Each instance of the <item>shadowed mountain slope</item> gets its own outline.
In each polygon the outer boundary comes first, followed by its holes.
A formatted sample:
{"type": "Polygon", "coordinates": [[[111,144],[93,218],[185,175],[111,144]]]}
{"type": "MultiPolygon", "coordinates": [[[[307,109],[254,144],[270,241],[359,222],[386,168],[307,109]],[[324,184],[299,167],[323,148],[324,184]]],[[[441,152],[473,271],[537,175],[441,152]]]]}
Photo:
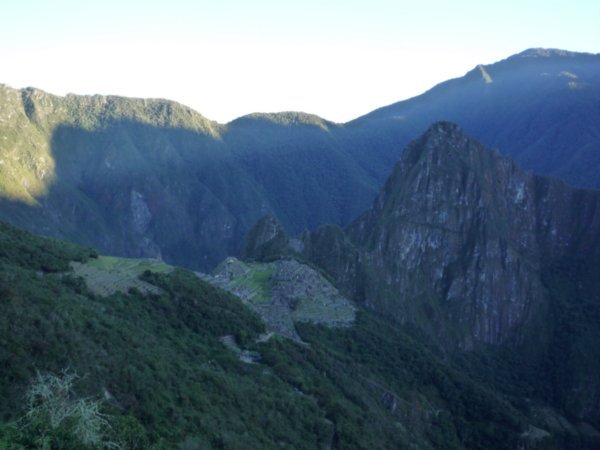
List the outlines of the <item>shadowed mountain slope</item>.
{"type": "Polygon", "coordinates": [[[598,126],[600,115],[600,55],[576,53],[551,49],[530,49],[494,64],[477,66],[462,77],[441,83],[422,95],[378,109],[348,124],[357,129],[369,128],[376,131],[388,141],[394,141],[402,147],[425,131],[431,123],[442,120],[453,121],[485,145],[509,155],[524,169],[547,175],[555,175],[575,186],[600,188],[600,130],[598,126]]]}
{"type": "MultiPolygon", "coordinates": [[[[312,316],[315,299],[335,315],[333,322],[340,320],[340,298],[321,277],[320,285],[308,280],[317,274],[286,258],[271,264],[274,290],[281,288],[298,299],[295,330],[304,344],[264,333],[262,321],[236,298],[201,281],[194,273],[152,261],[99,257],[95,251],[36,236],[0,222],[0,394],[0,447],[21,450],[45,446],[74,449],[111,447],[130,448],[247,448],[344,449],[389,448],[499,449],[508,447],[593,448],[598,445],[598,421],[577,413],[572,394],[569,415],[522,388],[519,373],[503,373],[504,366],[493,361],[450,358],[413,329],[360,308],[346,310],[346,326],[334,328],[310,323],[324,319],[312,316]],[[66,394],[50,389],[34,403],[24,402],[24,394],[44,380],[60,380],[75,374],[80,376],[66,394]],[[306,288],[324,289],[327,298],[302,299],[306,288]],[[486,376],[489,370],[506,383],[499,386],[486,376]],[[68,418],[53,423],[62,411],[68,418]],[[55,409],[71,405],[79,408],[55,409]]],[[[249,285],[266,288],[270,282],[262,274],[249,285]]],[[[238,261],[232,269],[257,271],[238,261]]],[[[591,397],[584,406],[594,408],[591,397]]],[[[555,392],[567,396],[568,390],[555,392]]]]}
{"type": "Polygon", "coordinates": [[[0,218],[33,231],[95,246],[105,253],[127,256],[161,257],[170,262],[208,270],[228,255],[239,255],[244,235],[261,216],[272,213],[292,235],[327,222],[344,226],[368,206],[407,143],[437,120],[453,120],[486,145],[499,148],[529,170],[558,176],[578,186],[599,187],[600,56],[550,50],[530,50],[492,65],[478,66],[463,77],[440,84],[422,95],[378,110],[347,124],[335,124],[305,113],[252,114],[223,125],[211,121],[177,102],[97,96],[54,96],[33,88],[18,90],[0,86],[0,218]]]}
{"type": "Polygon", "coordinates": [[[227,126],[217,124],[178,104],[161,100],[142,100],[111,97],[56,97],[34,89],[18,91],[4,87],[0,89],[3,120],[0,124],[2,159],[0,167],[0,217],[33,231],[99,247],[103,252],[120,255],[158,257],[194,268],[211,268],[226,256],[239,253],[243,236],[254,222],[265,213],[276,214],[288,229],[296,232],[326,221],[345,223],[358,213],[357,205],[367,203],[376,185],[336,143],[327,125],[309,116],[294,114],[275,115],[278,120],[249,117],[227,126]]]}
{"type": "MultiPolygon", "coordinates": [[[[594,374],[599,368],[600,354],[595,343],[600,336],[600,287],[597,275],[600,271],[600,191],[575,189],[556,179],[533,175],[523,171],[510,159],[484,147],[453,124],[440,121],[408,146],[371,208],[345,229],[329,225],[302,234],[301,256],[321,267],[335,280],[342,291],[359,303],[402,324],[411,324],[433,338],[447,351],[468,350],[494,354],[508,352],[501,359],[508,377],[518,373],[533,392],[548,399],[580,420],[598,421],[600,408],[600,386],[594,374]]],[[[268,241],[258,246],[248,243],[248,248],[268,248],[268,241]]],[[[254,236],[266,235],[255,230],[254,236]]]]}

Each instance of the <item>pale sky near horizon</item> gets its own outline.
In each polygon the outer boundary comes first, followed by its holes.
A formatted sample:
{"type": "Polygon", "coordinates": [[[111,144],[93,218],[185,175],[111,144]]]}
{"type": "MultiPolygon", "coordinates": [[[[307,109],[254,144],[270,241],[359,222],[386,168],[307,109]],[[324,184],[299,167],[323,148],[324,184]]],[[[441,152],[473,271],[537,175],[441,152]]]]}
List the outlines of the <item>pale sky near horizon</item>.
{"type": "Polygon", "coordinates": [[[379,107],[420,94],[445,79],[461,76],[480,63],[489,64],[534,46],[595,53],[600,52],[600,1],[507,0],[500,2],[465,0],[444,1],[332,0],[277,1],[273,0],[199,0],[141,1],[119,0],[88,1],[82,0],[19,0],[0,6],[0,82],[16,88],[34,86],[55,94],[109,94],[136,97],[168,98],[190,106],[205,116],[223,123],[252,112],[305,111],[338,122],[348,121],[379,107]]]}

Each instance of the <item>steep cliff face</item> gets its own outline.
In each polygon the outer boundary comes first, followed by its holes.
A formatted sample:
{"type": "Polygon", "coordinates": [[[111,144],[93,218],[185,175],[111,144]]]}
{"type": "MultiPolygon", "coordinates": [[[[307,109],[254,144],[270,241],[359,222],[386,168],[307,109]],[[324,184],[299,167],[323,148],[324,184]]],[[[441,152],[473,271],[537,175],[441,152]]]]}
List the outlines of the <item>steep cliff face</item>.
{"type": "Polygon", "coordinates": [[[542,289],[539,279],[539,256],[535,238],[534,199],[531,193],[531,179],[510,161],[488,151],[462,133],[457,126],[447,123],[437,123],[422,137],[409,146],[371,209],[350,226],[348,231],[351,238],[364,252],[365,263],[373,268],[376,276],[365,291],[366,302],[373,305],[384,304],[402,317],[411,317],[421,323],[432,324],[444,337],[454,332],[462,345],[471,346],[473,340],[494,343],[503,341],[542,297],[542,289]]]}
{"type": "Polygon", "coordinates": [[[533,395],[568,415],[573,420],[600,423],[600,384],[596,375],[600,369],[600,327],[600,192],[572,188],[558,180],[525,173],[509,159],[483,147],[454,124],[440,121],[408,146],[371,208],[344,230],[334,226],[324,226],[302,235],[303,256],[321,267],[334,279],[345,294],[376,312],[423,331],[450,353],[456,350],[475,350],[469,355],[483,355],[485,368],[494,373],[490,380],[519,379],[513,395],[533,395]]]}
{"type": "Polygon", "coordinates": [[[347,236],[329,231],[324,227],[304,236],[305,256],[323,267],[360,301],[374,309],[395,315],[400,321],[416,323],[447,344],[470,349],[477,343],[499,344],[510,340],[523,341],[523,324],[537,321],[547,310],[547,292],[542,279],[545,273],[565,260],[589,261],[593,265],[600,259],[600,193],[573,189],[556,180],[531,175],[521,170],[509,159],[487,149],[466,135],[454,124],[441,122],[435,124],[420,138],[409,145],[371,208],[346,229],[347,236]],[[322,239],[325,234],[336,238],[322,239]]]}

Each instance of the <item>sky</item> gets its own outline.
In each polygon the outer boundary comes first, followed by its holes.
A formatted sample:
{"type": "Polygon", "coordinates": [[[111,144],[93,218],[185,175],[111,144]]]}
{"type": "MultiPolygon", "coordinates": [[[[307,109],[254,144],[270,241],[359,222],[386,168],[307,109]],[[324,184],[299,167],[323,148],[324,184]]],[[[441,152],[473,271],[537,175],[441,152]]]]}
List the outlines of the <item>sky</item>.
{"type": "Polygon", "coordinates": [[[543,1],[429,0],[307,0],[297,1],[275,0],[144,0],[21,0],[4,2],[0,7],[0,82],[16,88],[33,86],[54,94],[97,94],[171,99],[190,106],[208,118],[224,123],[252,112],[305,111],[336,122],[345,122],[379,107],[415,96],[447,79],[462,76],[478,64],[489,64],[534,46],[595,53],[600,53],[600,0],[543,1]]]}

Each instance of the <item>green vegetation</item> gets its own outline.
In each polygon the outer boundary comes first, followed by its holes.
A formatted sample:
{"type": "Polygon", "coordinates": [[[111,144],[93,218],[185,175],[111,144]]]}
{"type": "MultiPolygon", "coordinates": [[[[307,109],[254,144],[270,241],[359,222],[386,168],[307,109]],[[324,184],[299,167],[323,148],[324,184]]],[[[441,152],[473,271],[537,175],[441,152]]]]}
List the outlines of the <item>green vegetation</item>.
{"type": "Polygon", "coordinates": [[[257,293],[251,300],[253,302],[265,302],[270,300],[271,298],[270,280],[274,269],[268,264],[260,264],[253,267],[246,276],[239,279],[235,282],[257,293]]]}
{"type": "MultiPolygon", "coordinates": [[[[179,270],[169,274],[146,272],[143,278],[161,289],[162,295],[142,295],[137,289],[100,298],[89,291],[81,279],[60,273],[38,270],[41,265],[35,261],[14,264],[11,257],[25,248],[37,249],[41,260],[45,258],[44,247],[61,261],[52,268],[67,270],[70,256],[78,255],[71,246],[32,236],[7,226],[2,226],[2,256],[0,260],[1,324],[0,383],[0,416],[7,422],[18,420],[26,413],[24,394],[37,369],[40,373],[59,373],[66,368],[81,374],[76,391],[84,398],[108,397],[104,412],[116,417],[114,441],[125,440],[124,422],[137,429],[149,443],[171,442],[167,447],[189,440],[210,448],[273,448],[281,441],[294,448],[311,448],[310,439],[320,439],[313,432],[324,419],[313,399],[298,399],[292,388],[262,367],[254,367],[243,363],[218,340],[220,336],[242,332],[251,339],[264,330],[258,318],[235,298],[204,283],[190,272],[179,270]],[[269,422],[275,430],[264,428],[269,422]]],[[[20,424],[5,426],[2,437],[14,436],[20,424]]]]}
{"type": "Polygon", "coordinates": [[[343,383],[347,390],[359,390],[358,386],[368,386],[373,394],[386,403],[401,425],[413,432],[419,429],[434,448],[506,448],[517,442],[523,416],[509,404],[484,387],[475,383],[442,356],[390,322],[369,313],[361,313],[355,327],[334,331],[306,324],[300,327],[301,336],[315,347],[314,363],[321,370],[334,373],[341,377],[344,373],[343,383]],[[339,363],[345,366],[340,370],[339,363]]]}
{"type": "Polygon", "coordinates": [[[91,258],[98,258],[97,252],[92,249],[84,249],[76,245],[51,239],[45,239],[34,236],[29,233],[2,222],[0,222],[0,261],[18,267],[44,273],[51,273],[64,272],[69,270],[70,261],[86,262],[91,258]]]}
{"type": "Polygon", "coordinates": [[[597,270],[599,262],[566,259],[545,269],[543,280],[549,295],[549,313],[546,320],[530,330],[525,330],[518,345],[485,348],[477,352],[464,354],[457,357],[465,371],[480,383],[503,395],[520,408],[535,416],[539,421],[536,425],[552,434],[552,438],[545,437],[546,448],[595,448],[599,446],[600,411],[599,407],[600,389],[597,375],[600,371],[600,347],[594,344],[600,341],[600,281],[597,270]]]}
{"type": "Polygon", "coordinates": [[[0,228],[0,388],[0,448],[31,448],[34,439],[46,439],[51,448],[86,448],[78,426],[84,415],[72,413],[55,428],[44,406],[31,414],[32,386],[59,382],[69,386],[62,398],[67,411],[84,410],[100,427],[99,449],[105,441],[126,448],[234,448],[406,448],[411,444],[423,448],[506,448],[506,443],[515,443],[531,419],[524,410],[488,388],[463,367],[457,367],[442,354],[413,337],[414,332],[370,313],[362,312],[352,328],[330,329],[312,324],[298,324],[298,331],[306,346],[275,336],[267,340],[255,340],[265,329],[259,318],[238,300],[200,280],[195,274],[178,268],[171,272],[145,270],[140,277],[160,292],[145,294],[136,289],[98,297],[69,269],[72,259],[106,268],[132,267],[117,259],[90,260],[95,252],[26,233],[4,224],[0,228]],[[223,344],[223,336],[235,336],[236,341],[223,344]],[[78,379],[55,375],[79,373],[78,379]]]}
{"type": "Polygon", "coordinates": [[[134,259],[100,256],[85,263],[71,263],[74,270],[74,275],[84,279],[88,288],[95,294],[104,296],[112,294],[116,292],[127,292],[131,289],[136,289],[144,293],[160,294],[159,289],[152,285],[141,280],[139,276],[146,271],[166,273],[172,271],[173,267],[165,264],[161,260],[147,259],[134,259]]]}
{"type": "Polygon", "coordinates": [[[209,271],[226,257],[237,253],[247,231],[264,213],[273,213],[294,233],[324,222],[347,222],[368,204],[377,187],[374,178],[359,166],[338,143],[329,128],[339,128],[314,116],[299,114],[285,114],[253,118],[249,127],[238,121],[224,126],[212,122],[186,107],[169,101],[97,96],[75,96],[57,97],[36,89],[17,90],[0,85],[0,218],[32,231],[95,247],[103,252],[122,255],[160,255],[170,263],[209,271]],[[144,213],[147,221],[135,222],[134,200],[144,213]]]}
{"type": "Polygon", "coordinates": [[[89,263],[88,266],[107,271],[117,271],[134,275],[139,275],[148,270],[155,272],[170,272],[174,268],[159,260],[153,259],[135,259],[105,256],[100,256],[89,263]]]}
{"type": "Polygon", "coordinates": [[[331,127],[333,128],[340,126],[327,121],[316,115],[300,112],[288,111],[290,112],[270,113],[254,113],[239,118],[232,122],[232,125],[238,125],[243,124],[248,125],[254,121],[271,123],[277,125],[289,126],[292,125],[302,125],[318,127],[326,131],[331,127]]]}

